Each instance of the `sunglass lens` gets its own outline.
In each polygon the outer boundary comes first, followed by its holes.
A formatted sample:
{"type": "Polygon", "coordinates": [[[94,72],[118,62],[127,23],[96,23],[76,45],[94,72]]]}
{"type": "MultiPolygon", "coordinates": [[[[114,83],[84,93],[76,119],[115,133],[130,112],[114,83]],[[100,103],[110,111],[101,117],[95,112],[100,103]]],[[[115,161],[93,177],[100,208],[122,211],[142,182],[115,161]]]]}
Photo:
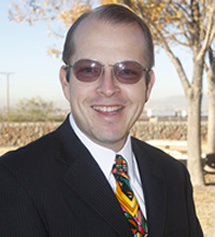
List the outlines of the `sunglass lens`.
{"type": "Polygon", "coordinates": [[[143,71],[142,72],[142,68],[138,63],[134,62],[124,61],[126,62],[122,62],[115,64],[114,71],[115,71],[115,75],[120,82],[123,83],[128,84],[132,84],[136,83],[141,79],[143,71]]]}
{"type": "Polygon", "coordinates": [[[83,59],[85,60],[80,60],[76,62],[73,66],[73,70],[75,75],[78,80],[85,82],[91,82],[97,80],[99,77],[102,69],[102,65],[99,63],[92,60],[87,60],[83,59]]]}

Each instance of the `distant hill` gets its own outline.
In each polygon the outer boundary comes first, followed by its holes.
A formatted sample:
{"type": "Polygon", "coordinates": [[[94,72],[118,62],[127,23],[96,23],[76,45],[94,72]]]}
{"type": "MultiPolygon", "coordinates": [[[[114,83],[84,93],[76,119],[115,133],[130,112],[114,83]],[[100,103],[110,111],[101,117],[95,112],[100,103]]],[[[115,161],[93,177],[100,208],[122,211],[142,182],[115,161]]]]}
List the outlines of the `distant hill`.
{"type": "MultiPolygon", "coordinates": [[[[145,108],[149,109],[162,110],[182,110],[187,108],[187,104],[185,96],[181,95],[176,95],[178,96],[172,96],[161,98],[153,99],[153,96],[147,103],[145,107],[145,108]]],[[[203,95],[202,106],[202,111],[207,111],[208,109],[208,95],[206,94],[203,95]]]]}
{"type": "MultiPolygon", "coordinates": [[[[150,99],[146,104],[145,109],[162,110],[183,110],[187,108],[187,105],[185,96],[181,95],[176,95],[178,96],[169,96],[161,98],[153,98],[153,95],[150,99]]],[[[64,111],[70,111],[70,107],[68,101],[63,97],[61,98],[57,98],[52,100],[54,103],[55,107],[56,107],[64,111]]],[[[203,98],[202,107],[202,111],[207,111],[208,109],[208,95],[204,93],[203,98]]],[[[0,110],[6,108],[6,100],[5,98],[1,98],[1,94],[0,97],[0,110]]],[[[14,99],[12,98],[10,102],[11,108],[15,107],[19,100],[14,99]]]]}

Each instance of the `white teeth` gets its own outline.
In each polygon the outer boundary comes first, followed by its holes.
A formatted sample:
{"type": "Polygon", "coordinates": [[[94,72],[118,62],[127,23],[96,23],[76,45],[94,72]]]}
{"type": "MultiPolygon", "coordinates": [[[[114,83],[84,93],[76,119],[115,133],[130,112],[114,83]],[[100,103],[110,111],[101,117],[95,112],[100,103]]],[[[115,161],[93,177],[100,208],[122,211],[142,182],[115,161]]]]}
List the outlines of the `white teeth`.
{"type": "Polygon", "coordinates": [[[123,108],[121,106],[109,107],[105,107],[93,106],[93,110],[94,109],[98,111],[105,112],[112,112],[121,110],[123,108]]]}

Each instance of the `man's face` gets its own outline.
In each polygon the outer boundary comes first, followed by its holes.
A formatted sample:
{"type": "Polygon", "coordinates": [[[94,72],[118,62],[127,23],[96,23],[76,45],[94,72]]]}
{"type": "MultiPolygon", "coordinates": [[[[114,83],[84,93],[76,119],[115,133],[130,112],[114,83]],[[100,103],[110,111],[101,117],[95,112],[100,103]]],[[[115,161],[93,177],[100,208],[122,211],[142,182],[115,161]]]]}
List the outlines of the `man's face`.
{"type": "MultiPolygon", "coordinates": [[[[150,80],[147,86],[145,82],[145,77],[146,73],[143,73],[143,78],[135,84],[124,84],[118,81],[112,74],[112,67],[105,67],[103,75],[98,80],[91,82],[84,82],[77,80],[70,68],[70,82],[66,82],[66,72],[62,66],[60,74],[60,79],[65,96],[71,105],[71,110],[75,121],[80,130],[93,141],[100,145],[113,150],[117,152],[122,148],[126,140],[129,131],[142,112],[145,103],[148,99],[154,82],[154,75],[152,71],[149,72],[150,80]]],[[[118,24],[106,23],[92,19],[81,23],[77,30],[74,38],[75,46],[75,52],[71,59],[70,65],[81,59],[92,59],[98,61],[102,64],[109,64],[113,65],[117,62],[124,61],[136,61],[146,68],[146,61],[147,55],[144,54],[144,38],[143,34],[137,25],[118,24]]]]}

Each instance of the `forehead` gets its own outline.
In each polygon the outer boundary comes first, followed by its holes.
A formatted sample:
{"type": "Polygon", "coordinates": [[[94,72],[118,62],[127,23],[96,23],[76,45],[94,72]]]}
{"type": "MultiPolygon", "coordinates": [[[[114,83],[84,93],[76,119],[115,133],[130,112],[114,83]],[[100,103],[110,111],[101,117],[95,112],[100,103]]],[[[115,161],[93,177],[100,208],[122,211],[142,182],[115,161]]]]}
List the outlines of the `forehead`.
{"type": "Polygon", "coordinates": [[[78,59],[82,57],[90,57],[96,59],[101,58],[105,56],[106,60],[109,56],[116,57],[116,60],[121,60],[120,57],[124,60],[125,59],[130,59],[138,57],[143,57],[144,53],[145,43],[145,39],[144,34],[139,25],[135,23],[116,23],[95,19],[87,19],[80,23],[80,24],[76,30],[74,37],[74,46],[75,50],[74,55],[75,59],[78,59]]]}

